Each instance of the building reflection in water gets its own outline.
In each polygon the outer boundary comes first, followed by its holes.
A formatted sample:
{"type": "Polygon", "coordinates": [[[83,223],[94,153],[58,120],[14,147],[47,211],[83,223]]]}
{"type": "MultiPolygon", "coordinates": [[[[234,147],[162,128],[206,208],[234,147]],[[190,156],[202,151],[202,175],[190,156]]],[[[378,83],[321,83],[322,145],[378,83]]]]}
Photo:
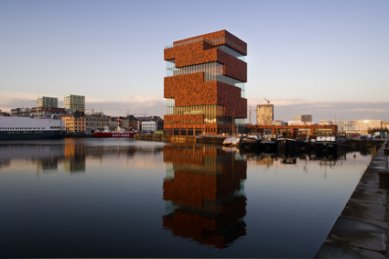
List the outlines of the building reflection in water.
{"type": "Polygon", "coordinates": [[[0,168],[5,167],[12,167],[12,161],[27,161],[35,165],[36,165],[36,174],[55,172],[58,168],[58,162],[63,158],[64,154],[63,146],[61,145],[42,143],[38,144],[35,142],[27,142],[23,143],[0,143],[0,168]]]}
{"type": "Polygon", "coordinates": [[[167,165],[167,174],[163,184],[163,198],[166,202],[167,211],[163,217],[163,226],[177,236],[192,239],[202,244],[209,245],[219,248],[223,248],[233,243],[238,238],[246,234],[246,225],[243,219],[246,213],[246,198],[243,192],[243,185],[242,181],[246,179],[247,161],[235,153],[225,152],[215,146],[180,146],[166,145],[164,149],[164,161],[167,165]]]}
{"type": "Polygon", "coordinates": [[[85,172],[86,168],[86,146],[83,144],[78,142],[74,139],[68,138],[66,138],[64,144],[64,171],[67,172],[74,173],[81,172],[85,172]]]}
{"type": "Polygon", "coordinates": [[[37,161],[38,169],[42,169],[43,172],[47,171],[54,172],[58,170],[58,159],[52,159],[48,158],[50,159],[42,159],[37,161]]]}
{"type": "Polygon", "coordinates": [[[247,153],[246,156],[247,160],[249,164],[257,165],[261,165],[261,166],[265,165],[268,168],[272,166],[277,160],[278,159],[276,155],[274,154],[261,154],[251,153],[247,153]]]}

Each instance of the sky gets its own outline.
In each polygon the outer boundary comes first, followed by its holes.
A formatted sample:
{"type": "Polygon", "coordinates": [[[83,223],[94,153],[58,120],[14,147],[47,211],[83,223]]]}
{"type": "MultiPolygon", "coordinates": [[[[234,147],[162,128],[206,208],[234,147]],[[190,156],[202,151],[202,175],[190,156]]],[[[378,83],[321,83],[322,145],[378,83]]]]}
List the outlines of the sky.
{"type": "MultiPolygon", "coordinates": [[[[312,114],[315,122],[324,119],[376,119],[389,120],[389,1],[385,0],[266,0],[243,0],[183,1],[81,0],[76,1],[68,0],[43,1],[39,0],[0,0],[0,109],[7,110],[18,107],[33,107],[38,96],[58,97],[61,106],[64,95],[73,94],[85,95],[87,111],[103,112],[109,115],[141,114],[162,116],[164,112],[163,79],[166,75],[166,66],[163,56],[164,48],[176,40],[225,29],[247,42],[248,81],[245,87],[250,111],[267,99],[275,105],[275,120],[290,120],[296,114],[312,114]]],[[[251,112],[252,121],[256,112],[251,112]]]]}

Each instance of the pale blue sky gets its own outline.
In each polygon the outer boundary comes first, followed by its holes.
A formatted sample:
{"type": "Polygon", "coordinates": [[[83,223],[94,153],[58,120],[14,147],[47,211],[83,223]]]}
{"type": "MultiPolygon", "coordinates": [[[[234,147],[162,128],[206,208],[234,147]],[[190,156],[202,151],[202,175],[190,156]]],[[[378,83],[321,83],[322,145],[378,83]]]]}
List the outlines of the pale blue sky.
{"type": "Polygon", "coordinates": [[[336,116],[337,105],[344,107],[351,102],[354,109],[361,103],[361,107],[366,107],[366,112],[344,112],[344,118],[380,118],[389,120],[388,102],[389,88],[389,0],[360,0],[321,0],[215,1],[89,1],[85,0],[77,1],[36,1],[0,0],[0,109],[32,105],[37,96],[57,96],[61,101],[66,94],[85,94],[88,107],[111,114],[140,113],[163,115],[163,78],[165,74],[165,63],[163,59],[163,48],[176,40],[222,29],[226,29],[248,43],[248,82],[246,86],[246,95],[251,105],[261,102],[267,97],[279,107],[278,119],[289,120],[291,115],[281,111],[283,107],[296,107],[295,113],[313,113],[315,120],[315,105],[334,108],[316,115],[329,119],[336,116]],[[305,109],[308,103],[311,111],[305,109]],[[375,108],[369,108],[368,102],[375,108]]]}

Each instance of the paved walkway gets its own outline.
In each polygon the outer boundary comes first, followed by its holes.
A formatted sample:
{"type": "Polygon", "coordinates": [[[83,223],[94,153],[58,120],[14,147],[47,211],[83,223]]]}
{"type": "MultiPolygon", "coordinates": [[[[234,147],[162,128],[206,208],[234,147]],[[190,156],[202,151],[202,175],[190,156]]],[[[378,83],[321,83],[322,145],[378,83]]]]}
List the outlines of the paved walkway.
{"type": "Polygon", "coordinates": [[[386,170],[387,162],[383,147],[381,147],[375,157],[374,157],[341,214],[334,225],[325,242],[316,255],[316,258],[389,258],[388,246],[389,228],[388,224],[389,214],[389,208],[388,204],[389,198],[389,189],[384,189],[379,187],[379,180],[378,171],[386,170]]]}

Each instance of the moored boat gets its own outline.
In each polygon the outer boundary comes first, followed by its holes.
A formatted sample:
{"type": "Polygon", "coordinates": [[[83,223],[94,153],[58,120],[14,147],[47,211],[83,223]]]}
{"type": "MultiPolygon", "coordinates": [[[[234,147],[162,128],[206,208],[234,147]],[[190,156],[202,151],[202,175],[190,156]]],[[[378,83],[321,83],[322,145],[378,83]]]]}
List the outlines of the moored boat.
{"type": "Polygon", "coordinates": [[[277,153],[277,149],[278,145],[277,141],[272,140],[268,140],[264,139],[266,140],[261,140],[261,142],[259,144],[259,148],[260,152],[269,153],[277,153]]]}
{"type": "Polygon", "coordinates": [[[314,144],[314,148],[315,154],[320,155],[336,155],[338,151],[338,143],[335,136],[320,136],[316,138],[316,140],[312,143],[314,144]]]}
{"type": "Polygon", "coordinates": [[[246,137],[242,138],[241,142],[240,143],[240,147],[244,150],[257,152],[259,150],[259,146],[261,141],[261,139],[259,136],[253,135],[249,135],[246,137]]]}
{"type": "Polygon", "coordinates": [[[288,138],[279,138],[275,141],[277,142],[277,147],[279,152],[282,153],[293,154],[298,152],[299,146],[298,142],[294,139],[288,138]]]}
{"type": "Polygon", "coordinates": [[[223,145],[226,146],[235,146],[239,145],[240,141],[240,138],[236,137],[228,137],[223,141],[223,145]]]}
{"type": "Polygon", "coordinates": [[[93,133],[93,137],[100,138],[134,138],[136,131],[126,131],[118,126],[119,127],[115,130],[117,131],[110,131],[107,125],[104,130],[105,131],[96,131],[93,133]]]}
{"type": "Polygon", "coordinates": [[[0,116],[0,140],[22,140],[45,139],[53,139],[64,138],[65,132],[62,120],[58,119],[45,119],[25,117],[5,116],[0,116]]]}

